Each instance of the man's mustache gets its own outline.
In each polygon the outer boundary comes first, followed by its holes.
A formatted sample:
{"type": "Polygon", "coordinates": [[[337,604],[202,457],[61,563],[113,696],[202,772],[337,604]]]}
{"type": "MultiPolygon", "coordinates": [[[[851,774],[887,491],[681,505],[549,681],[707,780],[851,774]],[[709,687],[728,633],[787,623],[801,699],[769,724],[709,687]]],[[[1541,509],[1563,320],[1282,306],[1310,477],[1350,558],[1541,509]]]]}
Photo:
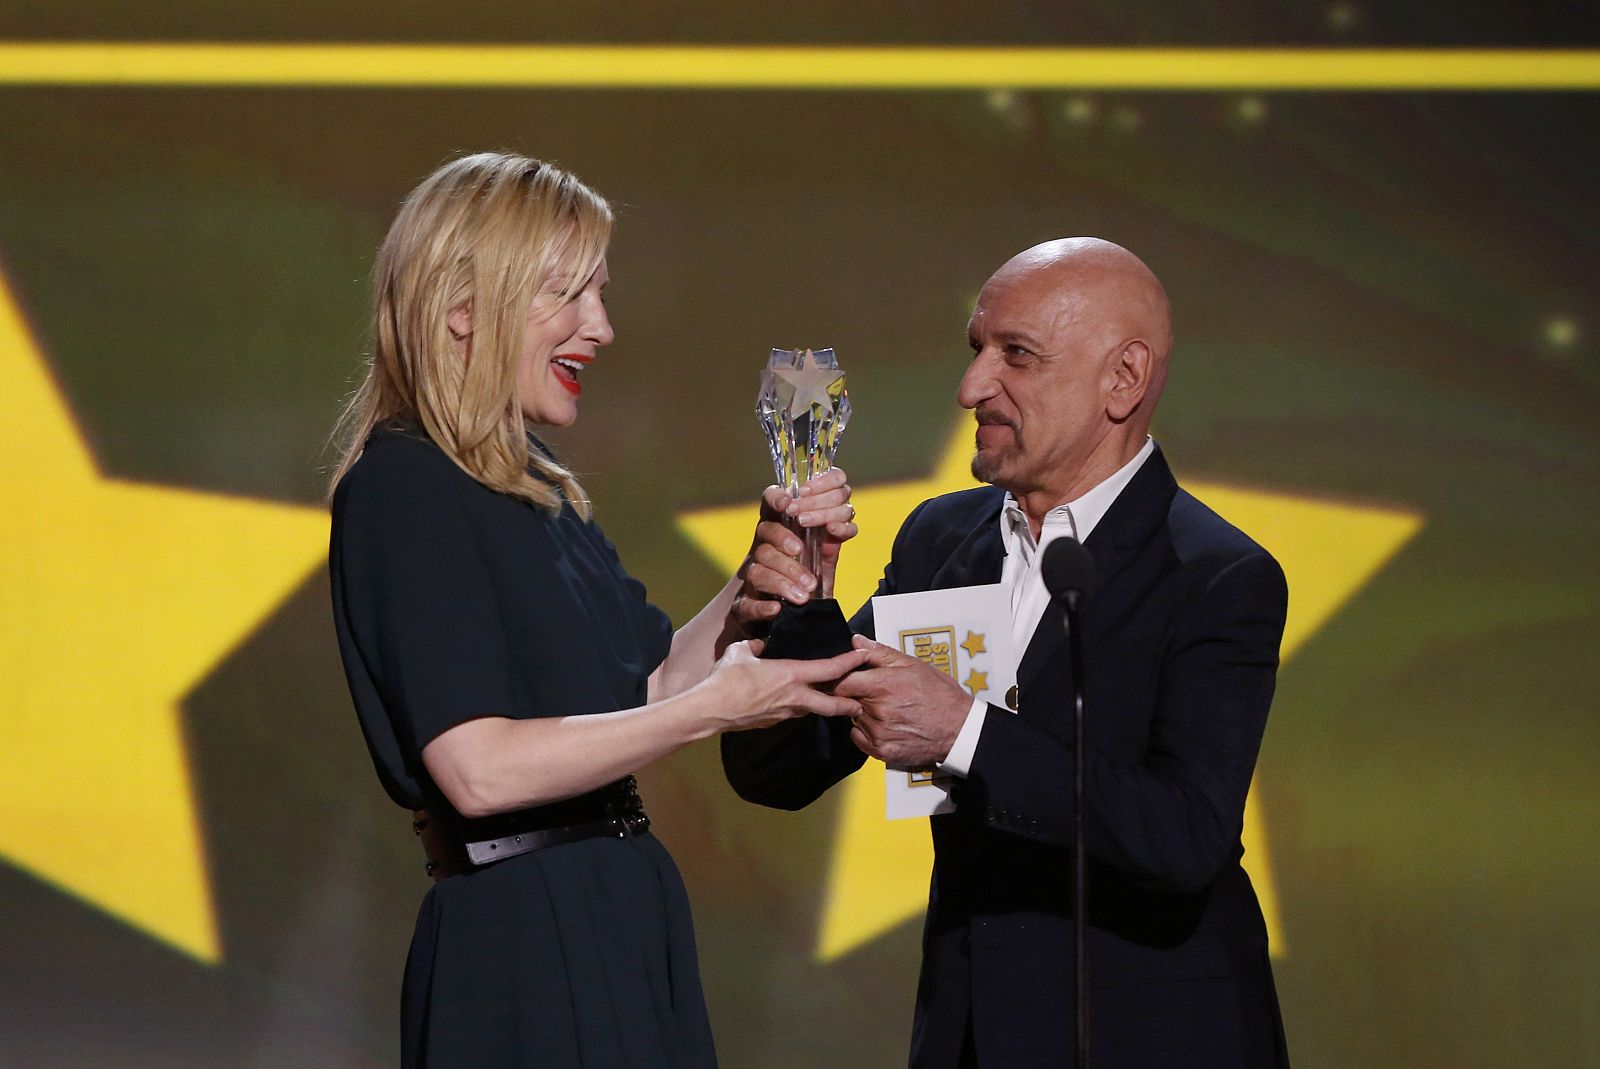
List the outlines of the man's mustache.
{"type": "Polygon", "coordinates": [[[1013,420],[1002,415],[992,410],[986,409],[980,407],[974,411],[975,420],[978,425],[1001,425],[1009,427],[1015,431],[1020,431],[1018,424],[1013,420]]]}

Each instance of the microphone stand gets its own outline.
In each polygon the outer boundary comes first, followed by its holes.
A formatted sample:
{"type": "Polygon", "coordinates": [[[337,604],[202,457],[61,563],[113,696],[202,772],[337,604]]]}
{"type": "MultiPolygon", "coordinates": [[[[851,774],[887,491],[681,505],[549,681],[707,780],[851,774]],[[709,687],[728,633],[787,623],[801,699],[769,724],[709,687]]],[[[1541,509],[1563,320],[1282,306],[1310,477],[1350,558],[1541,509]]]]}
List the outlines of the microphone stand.
{"type": "Polygon", "coordinates": [[[1083,661],[1078,612],[1079,590],[1067,590],[1064,596],[1065,608],[1063,623],[1069,648],[1073,702],[1073,836],[1072,840],[1074,913],[1076,1069],[1088,1069],[1088,1002],[1086,928],[1087,903],[1084,804],[1085,763],[1083,676],[1083,661]]]}
{"type": "Polygon", "coordinates": [[[1060,537],[1045,547],[1040,571],[1047,590],[1064,605],[1063,624],[1070,657],[1073,706],[1073,824],[1072,835],[1076,1045],[1076,1069],[1087,1069],[1089,1054],[1088,981],[1086,932],[1088,908],[1085,820],[1085,763],[1084,668],[1078,600],[1093,581],[1094,560],[1075,537],[1060,537]]]}

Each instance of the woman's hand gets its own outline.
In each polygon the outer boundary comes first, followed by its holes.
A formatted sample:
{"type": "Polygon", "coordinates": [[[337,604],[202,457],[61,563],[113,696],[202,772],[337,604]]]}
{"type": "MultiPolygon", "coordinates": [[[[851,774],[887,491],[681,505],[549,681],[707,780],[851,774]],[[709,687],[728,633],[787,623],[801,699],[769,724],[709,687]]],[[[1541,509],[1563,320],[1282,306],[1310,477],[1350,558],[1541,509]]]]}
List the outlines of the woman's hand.
{"type": "Polygon", "coordinates": [[[847,476],[842,469],[833,468],[803,485],[797,498],[778,486],[769,486],[762,495],[761,514],[750,551],[736,576],[742,581],[731,611],[732,620],[742,634],[759,634],[780,611],[782,600],[803,604],[822,579],[830,589],[843,543],[858,534],[847,476]],[[799,562],[803,544],[797,531],[821,527],[825,532],[822,550],[822,577],[812,576],[799,562]]]}
{"type": "Polygon", "coordinates": [[[731,644],[702,686],[720,691],[718,706],[722,722],[717,731],[734,731],[765,727],[801,715],[854,716],[862,710],[857,702],[817,690],[816,686],[837,681],[866,661],[869,651],[858,649],[824,660],[759,660],[760,641],[731,644]]]}

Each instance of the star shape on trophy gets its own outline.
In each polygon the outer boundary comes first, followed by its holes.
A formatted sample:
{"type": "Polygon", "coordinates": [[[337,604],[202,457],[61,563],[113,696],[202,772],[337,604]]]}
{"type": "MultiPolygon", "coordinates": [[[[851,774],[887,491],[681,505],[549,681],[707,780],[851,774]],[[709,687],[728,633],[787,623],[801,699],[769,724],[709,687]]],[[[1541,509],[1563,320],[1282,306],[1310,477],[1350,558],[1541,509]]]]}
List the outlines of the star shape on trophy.
{"type": "Polygon", "coordinates": [[[824,412],[832,409],[834,403],[831,390],[835,383],[843,377],[843,372],[836,367],[826,367],[819,363],[813,350],[807,349],[801,353],[796,366],[787,368],[774,368],[772,373],[794,391],[789,411],[796,415],[818,405],[824,412]]]}
{"type": "Polygon", "coordinates": [[[960,648],[964,649],[970,657],[975,657],[980,654],[987,652],[985,644],[985,635],[973,632],[969,630],[965,639],[960,648]]]}
{"type": "Polygon", "coordinates": [[[963,684],[974,697],[988,688],[987,673],[974,670],[969,671],[968,677],[963,684]]]}

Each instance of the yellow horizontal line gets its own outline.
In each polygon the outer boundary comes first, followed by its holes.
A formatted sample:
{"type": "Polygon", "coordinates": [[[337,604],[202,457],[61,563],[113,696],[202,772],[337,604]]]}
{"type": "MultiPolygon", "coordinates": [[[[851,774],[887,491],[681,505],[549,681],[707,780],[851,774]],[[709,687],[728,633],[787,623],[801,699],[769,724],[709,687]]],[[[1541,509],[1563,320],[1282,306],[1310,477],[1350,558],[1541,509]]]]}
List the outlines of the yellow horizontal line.
{"type": "Polygon", "coordinates": [[[0,42],[0,85],[111,86],[267,86],[515,88],[870,90],[1036,89],[1358,91],[1594,90],[1600,87],[1600,50],[1330,49],[555,46],[29,42],[0,42]]]}

